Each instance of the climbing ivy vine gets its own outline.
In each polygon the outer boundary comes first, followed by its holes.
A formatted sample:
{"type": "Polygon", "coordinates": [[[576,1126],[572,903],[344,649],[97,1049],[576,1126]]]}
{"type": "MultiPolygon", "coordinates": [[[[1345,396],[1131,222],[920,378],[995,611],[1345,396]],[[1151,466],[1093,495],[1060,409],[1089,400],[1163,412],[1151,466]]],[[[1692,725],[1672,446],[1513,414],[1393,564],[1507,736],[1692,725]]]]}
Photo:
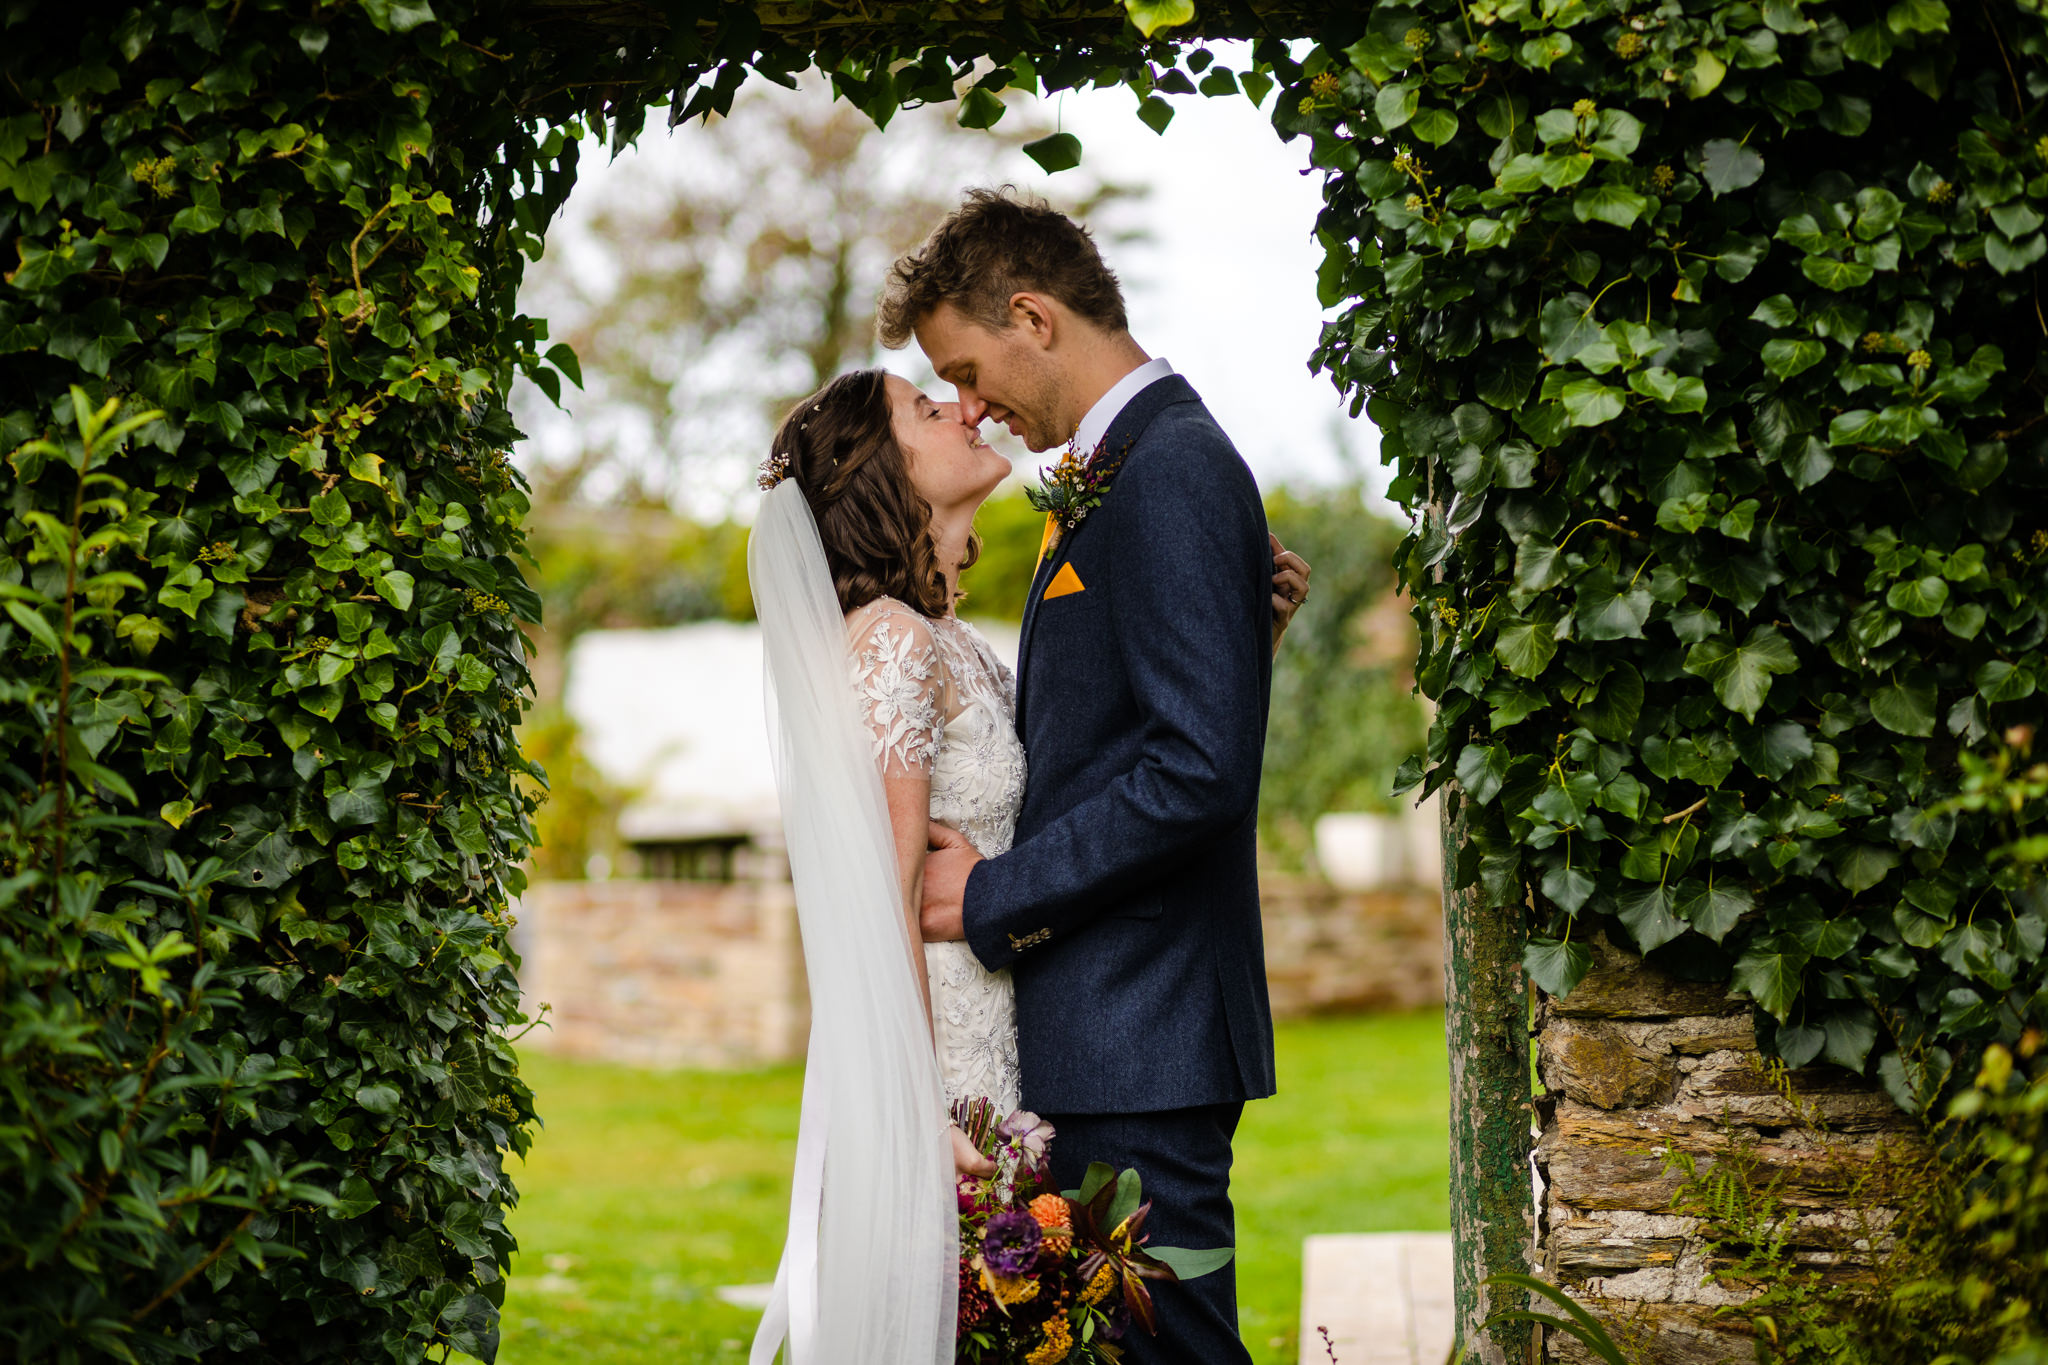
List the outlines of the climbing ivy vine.
{"type": "Polygon", "coordinates": [[[2048,905],[2013,862],[1987,855],[2004,837],[1956,801],[1960,755],[2040,716],[2048,617],[2048,433],[2039,274],[2048,191],[2048,24],[2038,4],[1478,1],[1380,6],[1349,42],[1322,45],[1291,73],[1277,124],[1310,138],[1325,179],[1323,302],[1342,307],[1316,358],[1379,426],[1418,524],[1399,561],[1425,638],[1418,677],[1440,706],[1427,757],[1406,776],[1428,790],[1456,782],[1473,835],[1455,875],[1500,905],[1530,900],[1539,926],[1524,963],[1543,990],[1569,993],[1603,928],[1684,976],[1724,980],[1756,1001],[1764,1041],[1787,1061],[1873,1069],[1906,1108],[1921,1110],[1951,1071],[1954,1052],[2037,1025],[2048,905]]]}

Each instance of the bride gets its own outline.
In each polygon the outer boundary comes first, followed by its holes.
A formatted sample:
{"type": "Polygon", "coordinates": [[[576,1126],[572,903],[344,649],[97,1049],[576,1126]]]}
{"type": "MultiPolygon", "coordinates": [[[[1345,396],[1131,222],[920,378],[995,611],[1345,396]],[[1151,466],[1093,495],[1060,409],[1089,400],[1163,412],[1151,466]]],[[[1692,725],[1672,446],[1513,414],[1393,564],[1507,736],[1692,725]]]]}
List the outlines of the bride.
{"type": "MultiPolygon", "coordinates": [[[[955,1173],[985,1174],[991,1167],[948,1116],[951,1102],[986,1096],[1003,1115],[1018,1107],[1020,1080],[1009,973],[985,971],[964,941],[916,946],[929,821],[959,830],[986,859],[1008,850],[1024,794],[1026,759],[1015,726],[1012,674],[981,635],[955,615],[959,575],[978,557],[973,514],[1011,469],[949,402],[941,405],[898,376],[866,369],[841,376],[798,405],[777,431],[761,482],[768,492],[749,547],[749,565],[768,665],[771,731],[814,1014],[786,1246],[750,1361],[770,1365],[786,1338],[790,1365],[939,1365],[954,1358],[957,1250],[955,1173]]],[[[1305,586],[1305,566],[1283,551],[1275,596],[1275,645],[1305,586]]]]}

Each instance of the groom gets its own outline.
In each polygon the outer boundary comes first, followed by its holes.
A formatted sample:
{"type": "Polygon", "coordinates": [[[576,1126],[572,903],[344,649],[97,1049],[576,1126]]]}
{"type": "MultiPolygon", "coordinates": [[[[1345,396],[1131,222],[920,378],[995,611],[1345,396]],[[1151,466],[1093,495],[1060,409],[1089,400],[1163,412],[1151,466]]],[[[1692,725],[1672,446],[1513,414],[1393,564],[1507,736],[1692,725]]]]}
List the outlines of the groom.
{"type": "MultiPolygon", "coordinates": [[[[1154,1244],[1202,1248],[1236,1243],[1229,1185],[1231,1142],[1245,1102],[1275,1092],[1253,837],[1269,693],[1274,564],[1259,494],[1249,470],[1188,383],[1132,340],[1119,287],[1084,229],[1041,203],[979,189],[892,271],[880,305],[879,334],[893,348],[915,336],[939,378],[955,385],[965,422],[994,418],[1038,452],[1068,443],[1109,483],[1096,506],[1053,518],[1023,619],[1017,713],[1030,771],[1012,851],[984,861],[957,834],[936,825],[924,879],[923,934],[930,941],[965,938],[982,964],[1014,973],[1024,1104],[1056,1124],[1055,1177],[1073,1189],[1091,1160],[1137,1169],[1154,1207],[1147,1229],[1154,1244]]],[[[1160,1336],[1135,1328],[1123,1340],[1134,1362],[1249,1362],[1237,1333],[1234,1266],[1180,1286],[1159,1285],[1160,1336]]]]}

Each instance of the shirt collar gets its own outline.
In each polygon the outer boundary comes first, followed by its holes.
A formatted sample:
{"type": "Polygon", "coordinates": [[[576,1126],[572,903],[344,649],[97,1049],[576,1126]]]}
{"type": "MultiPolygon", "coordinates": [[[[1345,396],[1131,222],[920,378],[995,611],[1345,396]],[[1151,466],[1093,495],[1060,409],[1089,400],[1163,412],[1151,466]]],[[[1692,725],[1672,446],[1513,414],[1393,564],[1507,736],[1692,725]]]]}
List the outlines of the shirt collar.
{"type": "Polygon", "coordinates": [[[1172,366],[1165,358],[1154,358],[1142,364],[1121,379],[1093,405],[1081,422],[1073,443],[1083,459],[1088,458],[1105,438],[1110,427],[1128,403],[1151,384],[1174,373],[1172,366]]]}

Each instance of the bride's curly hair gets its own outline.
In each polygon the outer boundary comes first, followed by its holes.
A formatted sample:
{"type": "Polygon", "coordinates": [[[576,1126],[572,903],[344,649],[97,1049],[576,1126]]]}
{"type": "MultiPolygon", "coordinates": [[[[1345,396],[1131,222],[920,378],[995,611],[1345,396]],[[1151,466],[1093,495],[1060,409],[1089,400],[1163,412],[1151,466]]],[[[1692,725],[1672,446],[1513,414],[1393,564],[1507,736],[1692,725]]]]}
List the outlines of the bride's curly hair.
{"type": "MultiPolygon", "coordinates": [[[[895,437],[883,369],[865,369],[842,374],[795,406],[774,433],[764,484],[790,477],[799,485],[816,521],[842,612],[850,613],[882,596],[894,597],[931,619],[946,615],[951,604],[931,531],[932,511],[911,480],[907,456],[895,437]]],[[[979,537],[971,535],[961,569],[973,565],[980,552],[979,537]]]]}

